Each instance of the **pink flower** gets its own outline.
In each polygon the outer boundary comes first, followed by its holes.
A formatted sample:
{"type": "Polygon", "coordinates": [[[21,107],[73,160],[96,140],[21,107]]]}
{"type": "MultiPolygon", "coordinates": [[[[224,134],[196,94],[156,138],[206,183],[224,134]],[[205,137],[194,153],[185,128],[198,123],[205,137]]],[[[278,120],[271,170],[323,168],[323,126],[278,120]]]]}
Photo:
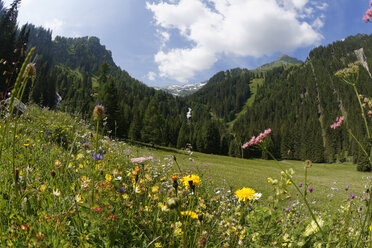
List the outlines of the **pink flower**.
{"type": "Polygon", "coordinates": [[[153,157],[151,156],[147,157],[132,158],[131,161],[133,163],[140,163],[144,162],[148,160],[153,160],[153,157]]]}
{"type": "Polygon", "coordinates": [[[250,141],[249,141],[242,145],[243,150],[244,149],[248,147],[249,146],[255,145],[262,142],[264,138],[272,132],[272,131],[270,128],[264,131],[264,132],[259,134],[258,137],[253,136],[250,141]]]}
{"type": "Polygon", "coordinates": [[[372,8],[368,9],[366,12],[366,16],[370,16],[368,17],[372,16],[372,8]]]}
{"type": "Polygon", "coordinates": [[[370,6],[372,9],[372,0],[370,2],[370,6]]]}
{"type": "Polygon", "coordinates": [[[335,129],[340,126],[341,126],[341,125],[344,120],[344,116],[341,116],[336,118],[336,122],[329,126],[333,129],[335,129]]]}

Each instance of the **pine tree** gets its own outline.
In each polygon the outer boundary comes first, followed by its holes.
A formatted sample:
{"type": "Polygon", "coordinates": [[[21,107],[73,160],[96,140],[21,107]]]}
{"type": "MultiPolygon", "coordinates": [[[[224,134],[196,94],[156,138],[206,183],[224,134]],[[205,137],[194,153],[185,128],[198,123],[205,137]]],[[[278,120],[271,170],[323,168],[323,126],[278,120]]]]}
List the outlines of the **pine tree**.
{"type": "Polygon", "coordinates": [[[163,140],[162,138],[162,134],[164,125],[164,122],[160,114],[159,110],[157,106],[157,103],[153,97],[150,102],[145,112],[143,119],[143,127],[141,131],[141,137],[144,142],[146,142],[154,144],[161,144],[163,140]]]}

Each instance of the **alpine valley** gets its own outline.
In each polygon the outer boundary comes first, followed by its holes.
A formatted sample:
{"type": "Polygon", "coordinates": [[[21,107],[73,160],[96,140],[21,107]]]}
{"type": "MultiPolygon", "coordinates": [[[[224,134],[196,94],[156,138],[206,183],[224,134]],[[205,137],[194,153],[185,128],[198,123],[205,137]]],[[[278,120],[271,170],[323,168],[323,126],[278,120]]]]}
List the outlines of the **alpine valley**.
{"type": "MultiPolygon", "coordinates": [[[[333,130],[329,127],[339,115],[347,116],[346,127],[354,130],[355,136],[363,142],[367,142],[359,105],[351,86],[344,83],[334,75],[337,71],[346,67],[350,63],[359,61],[361,65],[357,85],[362,95],[368,97],[372,95],[372,78],[370,73],[372,62],[372,36],[364,34],[349,37],[342,41],[337,41],[325,47],[321,46],[312,50],[305,62],[283,55],[275,61],[252,70],[238,68],[219,72],[204,83],[159,89],[149,87],[132,77],[123,69],[115,65],[110,52],[102,45],[97,37],[68,38],[58,36],[52,40],[51,31],[30,24],[22,28],[12,39],[1,40],[1,47],[8,50],[19,48],[23,43],[27,43],[27,50],[35,46],[37,56],[35,84],[27,88],[22,101],[35,103],[39,105],[76,114],[89,121],[94,106],[99,103],[103,103],[106,109],[106,118],[105,132],[116,139],[128,139],[158,145],[181,148],[191,144],[194,150],[202,152],[248,158],[267,158],[267,154],[254,148],[242,150],[241,145],[255,135],[268,128],[272,128],[268,149],[276,157],[281,159],[304,160],[308,159],[314,162],[331,162],[351,160],[359,163],[359,170],[367,170],[371,169],[357,144],[350,139],[345,129],[333,130]],[[185,117],[191,107],[191,119],[185,117]]],[[[10,65],[1,64],[1,70],[10,70],[10,65]]],[[[4,80],[8,75],[0,75],[4,80]]],[[[0,90],[5,93],[6,87],[0,90]]]]}

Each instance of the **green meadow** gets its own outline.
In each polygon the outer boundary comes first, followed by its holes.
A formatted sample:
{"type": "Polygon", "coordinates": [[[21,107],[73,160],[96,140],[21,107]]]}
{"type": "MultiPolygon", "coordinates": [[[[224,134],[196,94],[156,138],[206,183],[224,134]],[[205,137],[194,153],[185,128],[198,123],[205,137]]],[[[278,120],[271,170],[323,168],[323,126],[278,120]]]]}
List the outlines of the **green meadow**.
{"type": "Polygon", "coordinates": [[[127,141],[116,141],[102,135],[103,123],[85,121],[62,112],[41,109],[36,106],[28,106],[28,111],[24,115],[11,117],[5,115],[0,122],[1,141],[0,214],[0,243],[10,247],[254,247],[323,247],[323,245],[344,247],[354,244],[361,248],[370,244],[369,224],[364,221],[363,212],[367,211],[365,190],[370,187],[369,173],[358,173],[354,164],[314,164],[305,171],[304,162],[298,161],[251,160],[193,152],[192,149],[180,150],[127,141]],[[302,187],[295,188],[301,183],[302,187]]]}

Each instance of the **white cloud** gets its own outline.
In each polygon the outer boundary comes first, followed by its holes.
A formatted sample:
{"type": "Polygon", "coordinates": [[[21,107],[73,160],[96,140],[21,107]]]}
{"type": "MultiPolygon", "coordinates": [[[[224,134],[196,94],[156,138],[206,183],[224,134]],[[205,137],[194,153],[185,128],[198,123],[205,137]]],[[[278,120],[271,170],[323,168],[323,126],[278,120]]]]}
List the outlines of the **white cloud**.
{"type": "Polygon", "coordinates": [[[151,81],[154,81],[156,78],[156,73],[154,72],[149,72],[147,77],[149,77],[147,78],[151,81]]]}
{"type": "Polygon", "coordinates": [[[43,27],[45,27],[47,29],[51,29],[51,30],[56,32],[60,31],[60,30],[63,25],[63,21],[60,20],[56,18],[55,17],[52,21],[48,21],[44,23],[43,27]]]}
{"type": "MultiPolygon", "coordinates": [[[[157,3],[147,3],[147,8],[153,12],[156,25],[165,31],[178,30],[181,35],[190,45],[186,48],[167,49],[163,45],[155,56],[155,61],[158,65],[159,76],[174,79],[180,82],[186,82],[198,72],[208,69],[216,62],[221,55],[234,56],[248,56],[259,57],[272,54],[276,52],[288,52],[300,47],[304,47],[316,44],[323,38],[318,30],[322,25],[321,18],[313,16],[310,0],[181,0],[177,2],[173,1],[167,2],[161,1],[157,3]],[[311,22],[302,21],[302,18],[313,18],[311,22]]],[[[167,31],[167,41],[172,38],[167,31]]]]}
{"type": "Polygon", "coordinates": [[[322,28],[324,26],[324,22],[325,21],[321,20],[325,18],[322,16],[317,18],[316,18],[312,25],[313,28],[318,30],[322,28]]]}

